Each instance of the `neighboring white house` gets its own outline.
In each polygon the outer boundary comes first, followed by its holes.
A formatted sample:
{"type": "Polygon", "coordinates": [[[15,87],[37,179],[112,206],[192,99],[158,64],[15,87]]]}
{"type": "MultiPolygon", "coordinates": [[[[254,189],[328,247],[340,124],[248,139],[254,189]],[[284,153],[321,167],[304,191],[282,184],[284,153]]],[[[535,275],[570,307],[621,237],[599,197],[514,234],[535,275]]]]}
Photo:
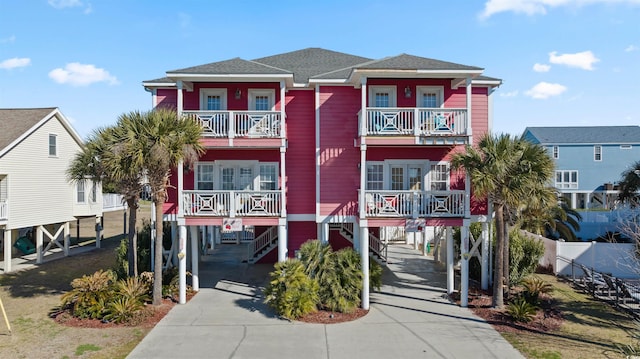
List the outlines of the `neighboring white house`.
{"type": "Polygon", "coordinates": [[[69,222],[84,217],[95,217],[98,224],[102,215],[103,203],[101,188],[90,181],[68,182],[66,171],[73,158],[83,146],[82,140],[58,108],[31,108],[29,109],[0,109],[0,235],[4,248],[4,273],[11,271],[11,259],[13,255],[20,252],[17,248],[26,243],[21,237],[30,232],[35,243],[37,262],[41,264],[44,253],[56,246],[60,248],[68,255],[70,234],[69,229],[69,222]],[[16,245],[16,241],[25,242],[16,245]]]}

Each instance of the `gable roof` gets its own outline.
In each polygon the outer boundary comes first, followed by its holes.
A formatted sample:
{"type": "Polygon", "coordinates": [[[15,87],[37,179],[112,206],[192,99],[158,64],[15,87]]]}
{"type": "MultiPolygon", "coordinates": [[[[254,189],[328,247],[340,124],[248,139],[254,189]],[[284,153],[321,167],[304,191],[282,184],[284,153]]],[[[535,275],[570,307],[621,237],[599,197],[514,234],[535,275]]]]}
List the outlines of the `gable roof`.
{"type": "MultiPolygon", "coordinates": [[[[417,73],[442,75],[460,77],[456,74],[472,74],[475,80],[480,79],[483,68],[465,65],[422,57],[406,54],[388,57],[376,60],[368,58],[320,48],[308,48],[290,52],[249,60],[237,58],[170,71],[166,73],[167,77],[147,81],[143,81],[143,85],[151,87],[166,86],[178,79],[189,80],[189,78],[226,77],[248,78],[252,76],[259,78],[269,75],[276,77],[286,77],[289,85],[291,85],[291,75],[295,84],[308,85],[310,79],[319,80],[358,80],[354,75],[354,71],[374,72],[379,71],[413,71],[417,73]]],[[[501,80],[495,78],[483,77],[485,84],[493,85],[500,84],[501,80]]]]}
{"type": "Polygon", "coordinates": [[[78,143],[82,146],[84,142],[82,140],[59,110],[58,108],[52,107],[47,108],[31,108],[9,109],[0,109],[0,157],[36,130],[43,124],[50,119],[54,117],[58,118],[67,130],[78,143]]]}
{"type": "Polygon", "coordinates": [[[584,127],[527,127],[524,132],[523,136],[530,141],[541,144],[621,144],[640,143],[640,126],[586,126],[584,127]]]}

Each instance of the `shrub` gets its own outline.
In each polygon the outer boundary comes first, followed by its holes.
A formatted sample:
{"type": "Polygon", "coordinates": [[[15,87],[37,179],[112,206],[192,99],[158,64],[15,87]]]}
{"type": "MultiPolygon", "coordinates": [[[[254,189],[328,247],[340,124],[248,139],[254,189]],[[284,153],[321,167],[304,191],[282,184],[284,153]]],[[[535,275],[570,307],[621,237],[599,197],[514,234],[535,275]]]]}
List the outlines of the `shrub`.
{"type": "Polygon", "coordinates": [[[522,282],[523,288],[524,288],[523,297],[527,302],[535,306],[539,306],[539,295],[553,291],[553,287],[550,283],[546,282],[539,278],[534,276],[526,277],[522,282]]]}
{"type": "Polygon", "coordinates": [[[138,277],[129,277],[131,278],[122,279],[117,282],[115,286],[116,287],[117,295],[124,298],[129,298],[136,301],[140,303],[146,302],[150,300],[150,292],[151,288],[150,283],[146,279],[138,277]]]}
{"type": "Polygon", "coordinates": [[[544,254],[544,245],[542,241],[534,238],[523,235],[520,231],[515,230],[510,233],[509,253],[510,263],[510,267],[509,280],[511,285],[521,282],[522,279],[534,273],[540,259],[544,254]]]}
{"type": "Polygon", "coordinates": [[[334,263],[334,270],[329,272],[327,270],[320,281],[319,279],[321,304],[331,311],[345,312],[347,313],[352,311],[359,305],[362,288],[362,273],[360,257],[358,253],[351,248],[344,248],[337,252],[333,252],[331,256],[334,263]]]}
{"type": "Polygon", "coordinates": [[[71,310],[73,316],[80,318],[84,318],[101,319],[106,313],[108,300],[113,296],[112,290],[112,286],[116,279],[115,273],[110,270],[105,271],[100,270],[92,274],[75,279],[70,283],[73,289],[61,297],[62,308],[67,308],[71,310]]]}
{"type": "Polygon", "coordinates": [[[265,290],[265,302],[275,310],[279,315],[292,320],[317,310],[317,304],[319,300],[318,292],[319,288],[317,282],[309,277],[305,272],[305,268],[298,259],[293,259],[278,263],[274,267],[274,271],[270,273],[271,278],[270,282],[265,290]]]}
{"type": "Polygon", "coordinates": [[[112,321],[116,323],[127,323],[134,319],[137,314],[144,308],[144,303],[133,297],[120,296],[122,297],[118,297],[107,305],[106,310],[107,314],[104,316],[104,320],[112,321]]]}
{"type": "Polygon", "coordinates": [[[507,308],[507,312],[514,321],[519,322],[530,322],[536,314],[537,308],[533,305],[527,302],[523,297],[519,297],[509,304],[507,308]]]}

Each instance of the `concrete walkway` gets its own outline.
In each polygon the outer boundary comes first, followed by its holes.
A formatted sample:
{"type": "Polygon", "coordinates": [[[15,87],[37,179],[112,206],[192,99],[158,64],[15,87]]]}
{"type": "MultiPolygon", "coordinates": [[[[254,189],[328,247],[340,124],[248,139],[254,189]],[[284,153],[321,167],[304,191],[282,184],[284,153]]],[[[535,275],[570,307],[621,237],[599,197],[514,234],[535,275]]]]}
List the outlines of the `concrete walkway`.
{"type": "Polygon", "coordinates": [[[390,246],[388,269],[383,278],[384,285],[380,292],[372,292],[370,312],[364,317],[352,322],[328,325],[299,323],[280,319],[263,303],[262,292],[272,265],[248,265],[221,253],[232,247],[244,250],[244,246],[225,246],[221,252],[203,258],[200,267],[201,291],[185,305],[175,306],[130,354],[128,358],[300,358],[308,359],[323,358],[522,358],[521,354],[500,336],[491,326],[468,310],[452,304],[446,297],[446,274],[439,270],[433,261],[406,246],[390,246]]]}

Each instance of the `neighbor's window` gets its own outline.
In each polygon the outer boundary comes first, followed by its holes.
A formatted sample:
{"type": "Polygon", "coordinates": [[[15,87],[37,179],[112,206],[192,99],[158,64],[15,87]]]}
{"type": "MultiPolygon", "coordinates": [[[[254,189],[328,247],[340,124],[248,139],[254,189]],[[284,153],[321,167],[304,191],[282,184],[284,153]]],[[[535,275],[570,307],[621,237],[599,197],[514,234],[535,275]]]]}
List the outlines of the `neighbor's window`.
{"type": "Polygon", "coordinates": [[[76,188],[77,192],[77,203],[84,203],[85,201],[85,181],[78,181],[77,184],[76,188]]]}
{"type": "Polygon", "coordinates": [[[49,134],[49,156],[57,156],[57,135],[55,134],[49,134]]]}
{"type": "Polygon", "coordinates": [[[594,161],[601,161],[602,159],[602,146],[600,145],[595,145],[594,148],[594,161]]]}
{"type": "Polygon", "coordinates": [[[559,170],[555,172],[556,176],[555,183],[555,187],[559,189],[578,189],[578,171],[572,170],[559,170]]]}
{"type": "Polygon", "coordinates": [[[559,146],[553,146],[553,157],[554,159],[558,159],[559,157],[559,146]]]}

